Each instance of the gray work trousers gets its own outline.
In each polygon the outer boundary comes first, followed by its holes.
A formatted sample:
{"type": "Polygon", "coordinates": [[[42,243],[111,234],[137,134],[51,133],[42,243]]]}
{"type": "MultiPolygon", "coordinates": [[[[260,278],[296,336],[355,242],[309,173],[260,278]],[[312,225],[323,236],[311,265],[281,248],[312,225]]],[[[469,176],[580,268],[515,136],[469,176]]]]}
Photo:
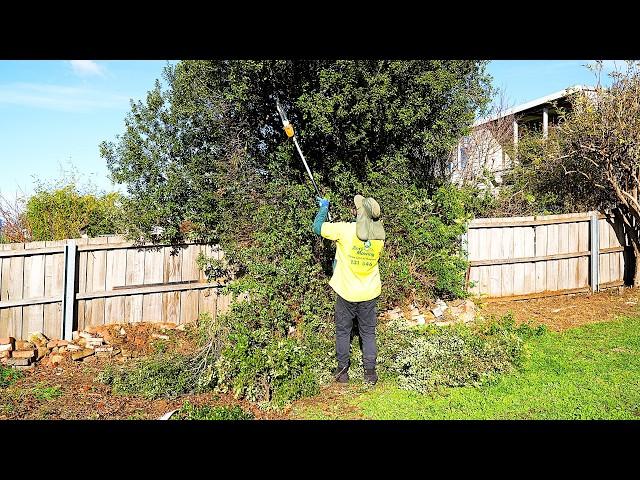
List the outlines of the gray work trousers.
{"type": "Polygon", "coordinates": [[[371,300],[359,302],[349,302],[336,293],[335,321],[336,325],[336,351],[339,369],[348,368],[350,364],[350,350],[352,335],[357,329],[360,339],[360,346],[363,356],[363,366],[365,370],[375,369],[377,352],[375,334],[376,320],[376,309],[377,297],[371,300]]]}

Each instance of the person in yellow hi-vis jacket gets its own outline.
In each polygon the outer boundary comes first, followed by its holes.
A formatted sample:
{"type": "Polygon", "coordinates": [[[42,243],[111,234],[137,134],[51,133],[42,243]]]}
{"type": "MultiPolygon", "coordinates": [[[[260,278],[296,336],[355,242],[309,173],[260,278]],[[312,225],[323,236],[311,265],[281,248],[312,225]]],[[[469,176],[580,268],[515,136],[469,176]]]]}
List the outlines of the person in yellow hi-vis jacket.
{"type": "Polygon", "coordinates": [[[332,277],[329,283],[336,293],[335,319],[336,325],[336,353],[338,364],[335,374],[336,382],[347,383],[349,378],[351,336],[354,318],[357,322],[363,357],[364,377],[365,381],[373,384],[377,383],[376,364],[377,353],[375,332],[376,322],[376,304],[381,291],[381,282],[378,265],[378,261],[384,246],[385,234],[381,219],[380,205],[373,198],[356,195],[354,199],[356,210],[356,222],[325,222],[330,201],[323,198],[318,198],[320,208],[314,221],[313,229],[316,234],[336,242],[336,251],[332,277]]]}

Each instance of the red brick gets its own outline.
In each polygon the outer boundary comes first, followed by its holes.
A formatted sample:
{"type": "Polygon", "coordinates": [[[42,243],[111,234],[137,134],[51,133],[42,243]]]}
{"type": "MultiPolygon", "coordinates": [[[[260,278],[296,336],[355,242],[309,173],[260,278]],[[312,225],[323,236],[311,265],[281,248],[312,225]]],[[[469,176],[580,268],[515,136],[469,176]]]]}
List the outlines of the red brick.
{"type": "Polygon", "coordinates": [[[92,355],[95,353],[94,350],[90,349],[85,349],[83,350],[78,352],[74,352],[72,355],[72,359],[75,360],[80,360],[84,358],[92,355]]]}
{"type": "Polygon", "coordinates": [[[38,346],[46,346],[47,343],[49,339],[41,332],[31,332],[29,335],[29,341],[37,345],[38,346]]]}
{"type": "Polygon", "coordinates": [[[52,365],[56,365],[63,361],[64,359],[65,358],[61,355],[51,355],[49,358],[49,360],[52,365]]]}
{"type": "Polygon", "coordinates": [[[34,357],[35,355],[35,350],[18,350],[20,351],[15,351],[11,354],[13,358],[22,359],[30,359],[34,357]]]}
{"type": "Polygon", "coordinates": [[[12,358],[7,361],[8,366],[9,365],[14,366],[26,366],[30,365],[31,361],[30,359],[26,358],[12,358]]]}
{"type": "Polygon", "coordinates": [[[18,340],[16,340],[15,345],[15,349],[18,350],[31,350],[35,349],[35,345],[32,343],[28,341],[18,340]]]}

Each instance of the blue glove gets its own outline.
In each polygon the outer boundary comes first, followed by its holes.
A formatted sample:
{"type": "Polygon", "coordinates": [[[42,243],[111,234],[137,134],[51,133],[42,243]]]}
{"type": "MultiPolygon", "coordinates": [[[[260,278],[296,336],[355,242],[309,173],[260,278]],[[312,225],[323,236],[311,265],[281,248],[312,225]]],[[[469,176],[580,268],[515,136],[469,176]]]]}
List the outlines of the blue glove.
{"type": "Polygon", "coordinates": [[[329,203],[330,203],[328,199],[317,197],[317,200],[320,207],[329,207],[329,203]]]}

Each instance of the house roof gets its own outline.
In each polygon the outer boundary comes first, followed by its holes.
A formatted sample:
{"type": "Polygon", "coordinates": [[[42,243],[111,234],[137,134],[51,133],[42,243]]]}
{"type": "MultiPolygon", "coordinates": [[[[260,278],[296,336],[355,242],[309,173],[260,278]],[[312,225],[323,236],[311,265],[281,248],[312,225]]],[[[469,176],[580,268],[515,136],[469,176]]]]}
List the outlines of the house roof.
{"type": "Polygon", "coordinates": [[[529,110],[565,97],[578,91],[586,91],[593,90],[593,87],[591,87],[580,85],[576,85],[548,95],[522,104],[511,108],[492,116],[479,119],[473,124],[474,127],[505,117],[529,110]]]}

